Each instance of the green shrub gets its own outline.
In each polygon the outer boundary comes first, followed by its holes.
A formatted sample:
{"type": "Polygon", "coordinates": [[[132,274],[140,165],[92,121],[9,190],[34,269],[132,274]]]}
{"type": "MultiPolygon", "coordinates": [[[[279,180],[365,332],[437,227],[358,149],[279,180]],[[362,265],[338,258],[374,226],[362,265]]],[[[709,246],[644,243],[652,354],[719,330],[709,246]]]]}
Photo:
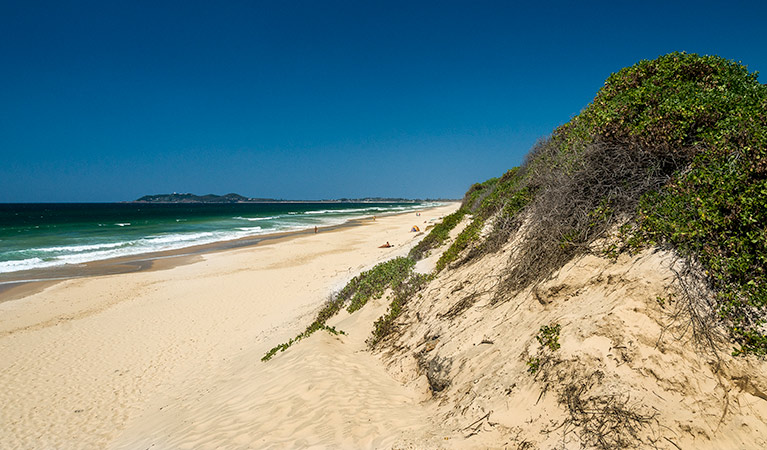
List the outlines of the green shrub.
{"type": "MultiPolygon", "coordinates": [[[[650,244],[671,247],[690,261],[700,265],[710,287],[715,292],[714,305],[737,346],[734,353],[767,355],[767,152],[767,90],[745,66],[723,58],[675,52],[649,61],[645,60],[611,75],[592,103],[569,122],[556,129],[550,139],[536,146],[521,169],[521,180],[511,192],[523,196],[522,207],[531,212],[532,229],[528,231],[498,295],[543,280],[573,257],[585,252],[613,226],[620,226],[627,220],[634,225],[620,229],[631,249],[650,244]]],[[[615,256],[620,248],[607,246],[606,253],[615,256]]],[[[515,207],[508,196],[504,199],[514,213],[515,207]]],[[[503,177],[493,185],[503,185],[503,177]]]]}
{"type": "Polygon", "coordinates": [[[730,140],[739,141],[740,126],[734,118],[741,114],[750,112],[751,108],[763,100],[764,87],[757,82],[757,73],[751,74],[743,65],[715,56],[704,56],[675,52],[650,61],[645,60],[611,75],[592,103],[582,115],[589,125],[591,133],[603,139],[635,144],[656,152],[670,152],[678,155],[696,151],[702,145],[709,147],[730,140]]]}
{"type": "Polygon", "coordinates": [[[739,159],[736,155],[706,155],[699,157],[691,169],[660,191],[652,193],[643,198],[640,209],[639,232],[644,238],[641,243],[668,243],[683,255],[700,263],[716,293],[716,301],[721,317],[726,321],[739,347],[734,353],[752,353],[762,355],[767,353],[767,339],[763,328],[767,304],[767,180],[752,176],[746,167],[748,163],[739,159]]]}
{"type": "Polygon", "coordinates": [[[767,338],[764,327],[767,308],[767,163],[767,88],[742,65],[714,56],[675,53],[650,61],[643,61],[610,77],[592,105],[583,113],[598,139],[612,139],[689,161],[663,188],[645,194],[638,209],[637,232],[632,238],[634,244],[670,245],[687,258],[700,263],[715,294],[716,307],[738,345],[735,354],[767,355],[767,338]]]}

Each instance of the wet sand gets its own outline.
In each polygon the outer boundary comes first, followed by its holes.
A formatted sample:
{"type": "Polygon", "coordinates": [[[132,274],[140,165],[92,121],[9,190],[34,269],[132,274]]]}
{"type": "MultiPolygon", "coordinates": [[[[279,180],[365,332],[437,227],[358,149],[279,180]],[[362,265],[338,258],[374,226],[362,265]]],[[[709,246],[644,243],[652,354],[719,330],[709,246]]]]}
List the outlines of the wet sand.
{"type": "MultiPolygon", "coordinates": [[[[170,250],[147,253],[95,261],[79,264],[4,273],[0,273],[0,302],[22,298],[42,290],[58,282],[70,279],[112,275],[152,270],[162,270],[199,261],[201,255],[217,252],[259,245],[267,245],[304,235],[314,234],[313,229],[273,233],[170,250]]],[[[349,227],[365,225],[373,220],[366,218],[351,220],[343,224],[318,228],[321,233],[335,232],[349,227]]],[[[411,212],[393,215],[413,215],[411,212]]]]}

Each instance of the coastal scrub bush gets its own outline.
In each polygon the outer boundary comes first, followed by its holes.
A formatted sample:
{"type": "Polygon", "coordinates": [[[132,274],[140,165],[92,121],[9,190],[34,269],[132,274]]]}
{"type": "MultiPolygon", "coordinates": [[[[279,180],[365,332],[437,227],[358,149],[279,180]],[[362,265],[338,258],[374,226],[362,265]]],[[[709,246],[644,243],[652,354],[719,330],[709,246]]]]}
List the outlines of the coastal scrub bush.
{"type": "Polygon", "coordinates": [[[482,248],[497,248],[519,229],[519,216],[535,225],[526,228],[495,298],[500,302],[514,292],[544,280],[575,257],[595,250],[596,243],[604,244],[603,252],[614,256],[623,249],[635,250],[647,244],[670,248],[703,272],[707,288],[685,294],[701,304],[712,304],[737,346],[735,354],[767,355],[767,177],[767,88],[744,65],[718,57],[675,52],[652,60],[644,60],[610,75],[590,105],[532,149],[524,164],[510,176],[471,186],[463,205],[482,217],[494,210],[494,226],[482,248]],[[615,229],[622,236],[623,244],[609,243],[615,229]]]}
{"type": "Polygon", "coordinates": [[[664,189],[647,195],[641,202],[638,233],[645,239],[644,243],[658,243],[670,245],[683,255],[694,260],[702,266],[715,296],[720,315],[727,323],[739,347],[735,350],[735,354],[767,354],[767,337],[765,333],[765,312],[767,308],[767,180],[760,177],[753,177],[745,166],[747,162],[734,155],[707,155],[700,158],[692,168],[664,189]],[[715,160],[702,162],[703,158],[715,160]]]}
{"type": "Polygon", "coordinates": [[[586,121],[591,135],[610,142],[617,142],[634,147],[647,149],[662,156],[689,158],[699,152],[730,141],[738,149],[744,142],[742,122],[752,120],[738,116],[757,112],[752,108],[763,104],[764,87],[757,80],[758,74],[749,72],[745,66],[719,57],[676,52],[651,60],[644,60],[611,75],[593,101],[580,116],[586,121]]]}
{"type": "Polygon", "coordinates": [[[630,113],[619,127],[611,114],[596,123],[599,132],[617,136],[629,134],[636,141],[654,142],[661,151],[669,152],[675,149],[691,160],[670,182],[644,196],[638,209],[637,243],[667,245],[702,267],[714,296],[716,307],[737,345],[734,354],[767,355],[765,320],[767,309],[767,175],[767,87],[758,82],[756,73],[749,73],[744,66],[718,57],[681,54],[671,54],[652,62],[644,62],[622,71],[608,79],[611,88],[603,96],[606,104],[631,104],[630,113]],[[638,102],[625,100],[634,85],[643,87],[640,98],[649,103],[642,114],[636,113],[638,102]],[[663,102],[651,102],[645,90],[665,93],[663,102]]]}

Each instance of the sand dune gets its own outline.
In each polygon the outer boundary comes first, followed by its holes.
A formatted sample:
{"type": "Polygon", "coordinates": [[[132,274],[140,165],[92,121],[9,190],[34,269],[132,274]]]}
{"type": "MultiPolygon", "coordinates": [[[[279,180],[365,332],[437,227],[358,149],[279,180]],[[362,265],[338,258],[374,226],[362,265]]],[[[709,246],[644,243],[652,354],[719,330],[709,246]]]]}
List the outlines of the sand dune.
{"type": "MultiPolygon", "coordinates": [[[[502,251],[490,254],[473,263],[443,271],[408,307],[400,320],[403,332],[388,342],[381,356],[397,379],[416,390],[428,386],[423,368],[437,360],[445,368],[442,376],[447,384],[429,403],[434,417],[441,417],[448,441],[438,441],[445,448],[552,448],[767,449],[767,363],[762,359],[729,356],[731,344],[723,343],[717,357],[694,343],[687,319],[669,298],[674,279],[671,266],[680,263],[672,252],[650,249],[635,255],[623,254],[616,260],[590,255],[570,261],[548,281],[493,303],[493,295],[514,246],[513,240],[502,251]],[[537,338],[542,326],[560,324],[558,350],[543,352],[537,338]],[[530,358],[539,358],[539,371],[531,374],[530,358]]],[[[435,448],[437,441],[426,436],[407,441],[415,448],[435,448]]]]}

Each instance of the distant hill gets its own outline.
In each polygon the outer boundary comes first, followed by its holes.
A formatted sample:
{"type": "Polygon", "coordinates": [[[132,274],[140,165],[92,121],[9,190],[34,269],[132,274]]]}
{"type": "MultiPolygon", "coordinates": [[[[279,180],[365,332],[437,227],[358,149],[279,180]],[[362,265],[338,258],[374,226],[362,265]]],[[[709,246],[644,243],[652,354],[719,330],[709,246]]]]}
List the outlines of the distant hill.
{"type": "Polygon", "coordinates": [[[146,195],[134,201],[140,203],[222,203],[267,202],[272,202],[277,200],[270,199],[250,198],[233,193],[222,195],[209,194],[200,196],[189,193],[174,193],[170,194],[166,194],[146,195]]]}
{"type": "Polygon", "coordinates": [[[443,201],[458,201],[454,199],[415,199],[374,197],[358,198],[354,199],[346,198],[327,200],[283,200],[264,198],[251,198],[233,193],[222,195],[209,194],[201,196],[189,193],[173,193],[171,194],[164,194],[146,195],[134,201],[134,203],[264,203],[268,202],[273,203],[298,203],[302,202],[323,203],[405,203],[443,201]]]}

